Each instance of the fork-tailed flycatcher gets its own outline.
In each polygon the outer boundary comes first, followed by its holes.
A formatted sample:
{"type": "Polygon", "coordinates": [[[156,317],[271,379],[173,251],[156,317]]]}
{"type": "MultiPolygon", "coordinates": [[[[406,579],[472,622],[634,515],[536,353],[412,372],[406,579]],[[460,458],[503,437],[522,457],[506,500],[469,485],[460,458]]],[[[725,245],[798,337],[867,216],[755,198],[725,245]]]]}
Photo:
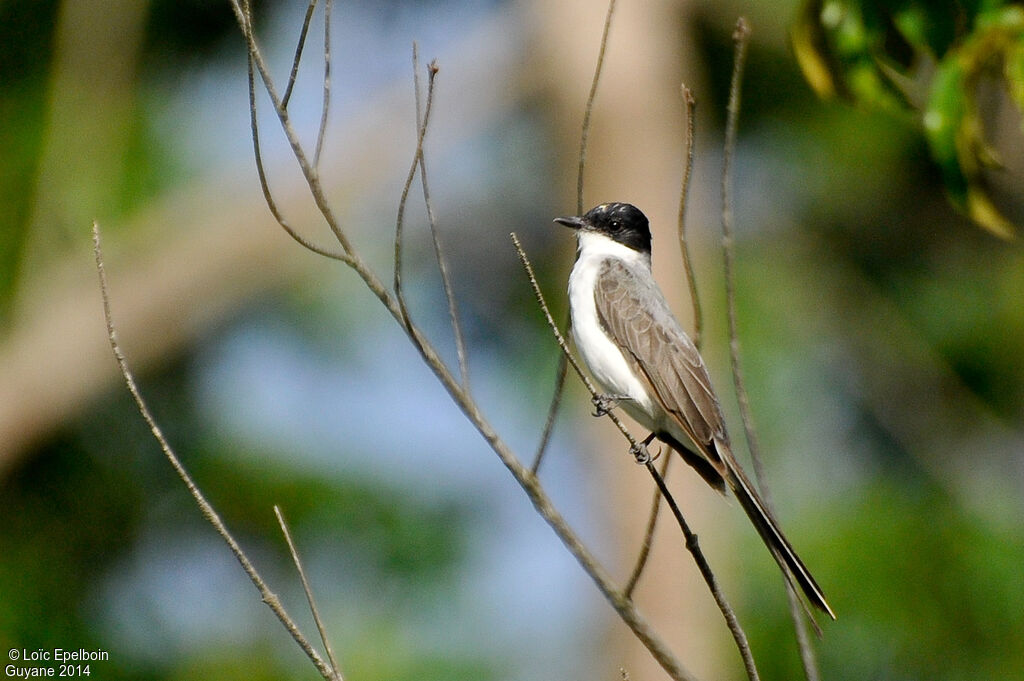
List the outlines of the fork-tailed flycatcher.
{"type": "Polygon", "coordinates": [[[636,421],[677,452],[713,487],[723,493],[730,488],[789,581],[799,586],[810,603],[835,618],[821,590],[785,536],[732,453],[719,401],[714,393],[707,370],[696,347],[672,313],[651,272],[651,235],[647,217],[632,204],[608,203],[597,206],[582,216],[558,218],[554,221],[574,229],[578,239],[577,258],[569,279],[569,298],[574,338],[577,348],[597,381],[636,421]]]}

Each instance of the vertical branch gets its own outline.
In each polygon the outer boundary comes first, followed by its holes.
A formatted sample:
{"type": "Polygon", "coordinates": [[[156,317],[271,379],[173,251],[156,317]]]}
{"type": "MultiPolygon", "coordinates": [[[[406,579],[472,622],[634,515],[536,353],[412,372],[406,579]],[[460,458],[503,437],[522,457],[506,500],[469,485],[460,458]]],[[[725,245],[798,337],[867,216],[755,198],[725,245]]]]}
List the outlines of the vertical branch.
{"type": "Polygon", "coordinates": [[[722,199],[722,238],[731,364],[733,378],[744,426],[748,440],[756,476],[766,502],[769,502],[770,493],[763,489],[764,472],[760,458],[760,454],[741,367],[741,352],[736,317],[734,259],[733,210],[731,167],[735,150],[741,94],[741,84],[750,30],[744,19],[740,17],[733,34],[735,46],[734,65],[727,111],[727,122],[725,134],[725,146],[721,181],[722,199]]]}
{"type": "MultiPolygon", "coordinates": [[[[646,527],[639,554],[633,570],[624,590],[627,596],[631,598],[637,584],[646,566],[650,552],[660,510],[662,494],[660,487],[656,487],[654,491],[646,527]]],[[[670,464],[674,457],[667,455],[659,475],[663,478],[667,477],[670,464]]]]}
{"type": "Polygon", "coordinates": [[[582,214],[584,210],[583,192],[584,184],[584,173],[591,115],[598,85],[600,80],[616,0],[610,0],[607,9],[595,70],[585,108],[580,141],[577,183],[577,214],[582,214]]]}
{"type": "MultiPolygon", "coordinates": [[[[411,324],[402,286],[402,259],[404,223],[404,216],[409,193],[422,157],[422,146],[428,124],[432,98],[433,75],[428,83],[428,99],[422,122],[417,120],[417,142],[412,163],[401,193],[396,220],[394,243],[393,284],[396,298],[401,311],[404,324],[407,328],[411,324]]],[[[414,41],[413,46],[414,93],[416,101],[417,119],[420,105],[419,101],[420,93],[418,86],[418,46],[414,41]]]]}
{"type": "Polygon", "coordinates": [[[292,126],[288,112],[283,104],[255,38],[252,24],[250,0],[229,0],[246,43],[249,56],[260,75],[265,90],[272,102],[277,116],[314,201],[323,218],[348,257],[346,262],[353,268],[370,288],[380,297],[386,294],[380,283],[362,262],[354,258],[352,245],[346,233],[342,228],[326,198],[315,167],[311,164],[299,139],[292,126]]]}
{"type": "Polygon", "coordinates": [[[281,603],[277,595],[271,591],[262,577],[214,508],[199,488],[170,445],[143,398],[118,342],[110,304],[109,289],[106,277],[98,223],[93,223],[92,234],[95,262],[99,280],[105,323],[111,348],[125,384],[136,404],[137,408],[173,469],[189,491],[205,520],[210,524],[225,542],[265,602],[285,628],[327,681],[333,681],[332,671],[301,632],[281,603]]]}
{"type": "MultiPolygon", "coordinates": [[[[314,11],[318,0],[310,0],[301,28],[287,85],[282,98],[282,107],[287,108],[295,85],[303,51],[314,11]]],[[[247,11],[249,8],[249,0],[246,0],[247,11]]],[[[247,12],[251,23],[251,13],[247,12]]]]}
{"type": "MultiPolygon", "coordinates": [[[[694,111],[696,102],[690,89],[684,83],[681,88],[687,125],[684,149],[684,170],[681,183],[678,219],[678,232],[684,270],[690,293],[694,314],[694,343],[700,349],[702,337],[702,313],[686,235],[685,215],[694,157],[694,111]]],[[[656,488],[639,554],[632,574],[625,592],[631,595],[646,566],[660,509],[660,488],[656,488]]],[[[666,478],[669,462],[672,457],[667,457],[661,475],[666,478]]]]}
{"type": "Polygon", "coordinates": [[[318,168],[325,137],[330,105],[331,78],[331,20],[333,0],[326,0],[325,4],[324,27],[324,67],[322,91],[322,102],[321,117],[315,149],[313,165],[318,168]]]}
{"type": "MultiPolygon", "coordinates": [[[[742,16],[737,22],[733,35],[735,50],[728,108],[722,176],[722,220],[724,269],[730,342],[730,356],[733,379],[755,475],[763,499],[770,512],[774,512],[774,504],[760,454],[760,448],[743,377],[740,345],[737,327],[735,293],[732,181],[731,176],[732,159],[735,151],[741,95],[741,86],[751,28],[742,16]]],[[[789,607],[807,681],[817,681],[819,677],[816,660],[802,615],[802,604],[789,579],[784,579],[789,607]]]]}
{"type": "Polygon", "coordinates": [[[305,593],[313,617],[331,666],[331,678],[335,681],[343,681],[340,669],[329,641],[305,571],[287,524],[279,507],[274,505],[274,512],[285,539],[305,593]]]}
{"type": "Polygon", "coordinates": [[[419,83],[416,49],[414,45],[414,82],[417,123],[421,131],[417,152],[419,171],[424,199],[435,257],[442,280],[442,284],[447,303],[449,319],[453,333],[461,382],[464,388],[469,389],[469,379],[467,357],[464,336],[459,318],[448,263],[441,245],[437,222],[429,189],[425,155],[423,149],[429,114],[433,100],[435,79],[439,69],[435,59],[428,66],[428,89],[426,109],[421,121],[419,83]]]}
{"type": "Polygon", "coordinates": [[[683,264],[692,304],[694,317],[694,327],[693,340],[697,348],[701,348],[703,322],[701,306],[686,233],[686,210],[694,160],[695,118],[696,101],[691,90],[683,83],[681,90],[686,118],[685,159],[684,171],[681,183],[678,222],[677,226],[683,264]]]}
{"type": "MultiPolygon", "coordinates": [[[[616,0],[609,0],[608,6],[603,27],[599,50],[591,85],[585,105],[580,140],[578,164],[576,208],[577,215],[584,213],[584,174],[592,111],[602,71],[616,0]]],[[[563,393],[567,369],[565,354],[560,356],[556,372],[556,381],[545,424],[531,469],[534,473],[538,471],[550,439],[560,406],[563,393]]],[[[571,326],[571,318],[567,313],[565,326],[567,333],[571,326]]]]}
{"type": "MultiPolygon", "coordinates": [[[[564,354],[560,354],[556,372],[556,380],[544,427],[541,436],[531,467],[531,472],[536,475],[539,469],[552,435],[563,394],[568,365],[564,354]]],[[[571,319],[567,313],[564,326],[568,329],[571,323],[571,319]]]]}

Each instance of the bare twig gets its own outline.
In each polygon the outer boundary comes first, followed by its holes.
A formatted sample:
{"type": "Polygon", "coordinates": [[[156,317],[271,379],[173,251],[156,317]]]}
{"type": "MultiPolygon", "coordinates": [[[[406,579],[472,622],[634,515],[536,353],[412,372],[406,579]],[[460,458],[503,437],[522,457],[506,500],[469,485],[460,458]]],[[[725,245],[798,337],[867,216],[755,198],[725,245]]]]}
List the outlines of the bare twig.
{"type": "Polygon", "coordinates": [[[321,117],[314,154],[314,166],[318,168],[325,138],[330,104],[331,82],[331,20],[333,0],[325,0],[324,29],[324,67],[322,87],[322,100],[321,117]]]}
{"type": "Polygon", "coordinates": [[[145,403],[119,344],[111,310],[109,290],[106,278],[98,223],[93,223],[92,234],[95,260],[100,286],[104,315],[108,336],[113,353],[126,385],[135,402],[138,409],[168,461],[195,501],[201,513],[226,543],[265,602],[292,637],[313,663],[323,678],[332,681],[332,671],[301,632],[280,601],[277,595],[271,591],[247,555],[230,532],[219,515],[196,484],[170,445],[145,403]]]}
{"type": "Polygon", "coordinates": [[[583,190],[584,184],[584,172],[591,115],[601,74],[615,6],[615,0],[610,0],[607,9],[597,61],[590,89],[585,107],[581,133],[579,153],[577,183],[577,214],[581,215],[584,210],[583,190]]]}
{"type": "MultiPolygon", "coordinates": [[[[262,157],[258,119],[255,96],[255,79],[253,58],[250,52],[248,56],[248,88],[250,112],[250,122],[257,172],[264,197],[273,216],[286,233],[306,249],[329,258],[349,263],[349,255],[332,251],[313,243],[298,233],[280,211],[274,199],[269,186],[262,157]]],[[[247,17],[250,1],[246,0],[247,17]]]]}
{"type": "MultiPolygon", "coordinates": [[[[555,383],[545,423],[531,469],[532,473],[537,474],[551,438],[563,395],[568,366],[566,357],[564,353],[559,353],[559,357],[556,372],[555,383]]],[[[569,333],[571,318],[567,312],[564,326],[569,333]]]]}
{"type": "Polygon", "coordinates": [[[414,43],[414,75],[417,124],[421,132],[418,136],[417,154],[419,161],[419,171],[430,231],[436,260],[441,277],[448,309],[449,319],[453,333],[458,367],[463,386],[468,390],[470,385],[469,380],[468,365],[464,337],[459,317],[448,264],[442,247],[433,205],[429,188],[425,154],[423,148],[434,92],[435,79],[439,69],[435,60],[428,65],[428,89],[426,109],[421,119],[417,51],[414,43]]]}
{"type": "Polygon", "coordinates": [[[691,90],[683,83],[681,90],[686,118],[685,160],[684,171],[681,183],[678,219],[678,233],[684,270],[690,294],[694,317],[694,327],[693,340],[696,347],[701,349],[703,320],[699,296],[688,243],[686,236],[686,211],[694,161],[695,115],[696,101],[691,90]]]}
{"type": "MultiPolygon", "coordinates": [[[[727,112],[727,119],[722,176],[722,238],[732,376],[756,479],[763,499],[770,512],[774,512],[774,504],[760,454],[760,446],[752,416],[742,370],[741,353],[736,316],[734,262],[733,209],[731,166],[736,145],[742,78],[751,29],[742,16],[737,22],[733,33],[734,47],[734,61],[727,112]]],[[[790,612],[807,681],[817,681],[819,677],[815,656],[806,628],[806,621],[802,616],[807,610],[788,578],[784,580],[790,612]]],[[[813,618],[808,612],[808,618],[817,631],[813,618]]]]}
{"type": "MultiPolygon", "coordinates": [[[[702,313],[686,235],[686,223],[685,219],[687,202],[694,157],[694,113],[696,102],[690,89],[684,83],[681,88],[687,127],[684,150],[685,165],[681,183],[678,219],[677,227],[684,270],[690,293],[694,317],[694,330],[693,339],[696,347],[700,349],[702,338],[702,313]]],[[[660,509],[660,488],[656,488],[641,549],[627,588],[627,593],[631,594],[640,578],[647,562],[660,509]]],[[[663,478],[667,475],[668,463],[672,457],[667,457],[661,474],[663,478]]]]}
{"type": "MultiPolygon", "coordinates": [[[[287,110],[283,105],[267,66],[255,38],[249,8],[249,0],[230,0],[238,24],[246,40],[249,55],[259,73],[265,89],[272,102],[280,123],[316,205],[344,251],[348,254],[352,254],[352,247],[349,239],[336,218],[330,205],[327,201],[315,166],[311,164],[293,127],[287,110]]],[[[362,262],[355,259],[345,261],[351,267],[365,280],[375,278],[362,262]]]]}
{"type": "Polygon", "coordinates": [[[396,220],[394,247],[393,282],[396,300],[402,313],[403,321],[406,326],[412,325],[405,298],[402,283],[404,217],[409,193],[417,171],[421,166],[423,158],[423,144],[428,127],[433,99],[433,88],[436,70],[429,71],[427,103],[421,120],[419,115],[420,101],[418,83],[418,47],[414,41],[413,45],[414,91],[417,113],[417,140],[413,160],[401,193],[396,220]]]}
{"type": "MultiPolygon", "coordinates": [[[[758,681],[758,675],[746,636],[699,546],[696,535],[692,532],[643,444],[638,442],[612,410],[605,410],[603,414],[609,417],[630,444],[630,449],[639,463],[644,464],[662,494],[665,498],[685,537],[685,543],[723,615],[736,643],[751,681],[758,681]]],[[[582,370],[556,325],[544,298],[530,263],[515,233],[510,236],[529,279],[536,298],[549,325],[568,361],[596,401],[599,397],[599,392],[582,370]]],[[[628,593],[624,590],[621,595],[628,600],[628,593]]]]}
{"type": "Polygon", "coordinates": [[[758,681],[759,677],[750,647],[744,631],[738,621],[733,610],[719,587],[715,576],[702,552],[699,548],[697,535],[691,531],[674,499],[670,493],[663,479],[651,461],[647,461],[645,465],[665,499],[684,535],[687,548],[693,557],[720,610],[725,618],[744,663],[747,674],[750,681],[758,681]]]}
{"type": "MultiPolygon", "coordinates": [[[[615,5],[615,0],[610,0],[607,8],[598,55],[590,88],[584,109],[584,116],[582,124],[578,160],[577,187],[577,202],[576,210],[578,215],[584,213],[584,174],[592,112],[597,90],[604,64],[606,49],[610,32],[615,5]]],[[[562,354],[559,358],[556,374],[555,386],[541,438],[532,467],[534,474],[538,471],[550,439],[562,399],[567,370],[566,355],[562,354]]],[[[571,328],[571,317],[567,314],[565,326],[567,335],[571,328]]]]}
{"type": "Polygon", "coordinates": [[[275,504],[274,511],[287,544],[294,564],[298,573],[313,617],[331,666],[332,679],[336,681],[343,681],[342,675],[328,638],[305,571],[287,524],[279,507],[275,504]]]}
{"type": "MultiPolygon", "coordinates": [[[[633,570],[625,588],[625,593],[631,597],[647,563],[651,549],[660,509],[662,496],[660,487],[656,486],[654,492],[647,523],[639,554],[633,570]]],[[[660,474],[662,478],[667,477],[669,467],[674,456],[665,456],[660,474]]]]}
{"type": "MultiPolygon", "coordinates": [[[[312,18],[318,0],[310,0],[306,10],[295,52],[292,66],[286,88],[282,98],[282,106],[287,109],[296,81],[301,59],[312,18]]],[[[249,13],[250,19],[251,22],[251,13],[249,13]]],[[[249,0],[246,1],[248,7],[249,0]]]]}

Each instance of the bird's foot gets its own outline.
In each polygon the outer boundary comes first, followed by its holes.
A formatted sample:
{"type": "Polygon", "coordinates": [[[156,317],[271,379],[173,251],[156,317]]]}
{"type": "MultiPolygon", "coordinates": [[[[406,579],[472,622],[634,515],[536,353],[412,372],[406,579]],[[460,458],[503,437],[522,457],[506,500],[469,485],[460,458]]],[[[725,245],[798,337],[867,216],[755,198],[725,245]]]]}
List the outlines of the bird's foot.
{"type": "Polygon", "coordinates": [[[621,401],[632,399],[628,395],[614,394],[600,394],[592,398],[592,402],[595,408],[592,416],[599,417],[607,415],[612,409],[616,408],[621,401]]]}
{"type": "Polygon", "coordinates": [[[660,448],[657,453],[652,456],[649,451],[648,446],[656,436],[653,432],[644,440],[630,447],[630,452],[634,457],[637,463],[642,465],[646,465],[655,461],[659,458],[661,454],[660,448]]]}

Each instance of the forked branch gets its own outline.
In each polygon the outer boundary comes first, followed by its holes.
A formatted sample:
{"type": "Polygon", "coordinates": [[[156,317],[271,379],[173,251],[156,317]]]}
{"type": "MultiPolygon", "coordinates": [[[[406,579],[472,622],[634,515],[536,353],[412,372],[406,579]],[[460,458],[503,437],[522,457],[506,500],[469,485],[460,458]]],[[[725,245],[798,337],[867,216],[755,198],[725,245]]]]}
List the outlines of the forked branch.
{"type": "Polygon", "coordinates": [[[205,519],[210,523],[225,542],[265,602],[292,637],[313,663],[323,678],[329,681],[342,681],[333,666],[328,666],[301,632],[280,601],[277,595],[270,590],[265,581],[211,504],[206,498],[178,457],[155,420],[143,398],[119,344],[112,313],[102,251],[99,225],[94,223],[92,233],[96,268],[99,278],[105,323],[111,347],[123,379],[138,409],[171,466],[185,485],[205,519]]]}
{"type": "MultiPolygon", "coordinates": [[[[353,269],[406,333],[425,362],[465,416],[471,422],[526,493],[536,509],[591,578],[622,619],[670,676],[677,681],[688,681],[694,678],[678,661],[661,639],[656,635],[631,602],[614,584],[606,571],[581,541],[552,503],[536,476],[524,466],[496,432],[470,395],[467,386],[457,378],[419,327],[411,320],[398,296],[391,293],[357,253],[324,197],[324,192],[314,166],[309,163],[292,125],[287,111],[282,107],[273,82],[256,42],[246,10],[237,0],[232,0],[238,22],[248,45],[250,57],[274,106],[279,122],[288,138],[299,166],[321,215],[345,251],[340,259],[353,269]]],[[[416,157],[422,171],[422,149],[418,149],[416,157]]],[[[421,130],[425,136],[426,111],[421,130]]],[[[271,208],[273,214],[280,220],[280,213],[271,208]]],[[[402,232],[400,223],[395,231],[402,232]]]]}

